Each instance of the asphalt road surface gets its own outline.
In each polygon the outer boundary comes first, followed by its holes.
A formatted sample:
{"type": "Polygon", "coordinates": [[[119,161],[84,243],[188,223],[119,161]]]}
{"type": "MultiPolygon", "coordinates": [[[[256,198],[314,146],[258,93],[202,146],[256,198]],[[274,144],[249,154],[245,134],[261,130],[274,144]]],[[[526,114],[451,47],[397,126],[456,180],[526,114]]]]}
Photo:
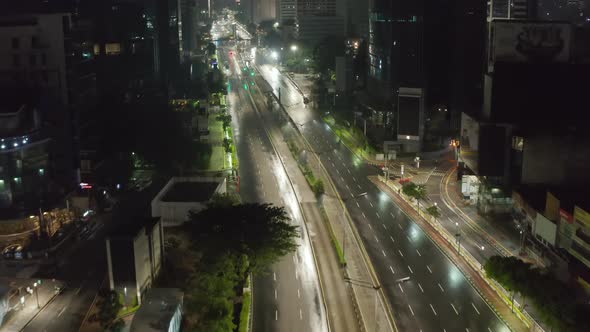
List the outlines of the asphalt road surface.
{"type": "Polygon", "coordinates": [[[508,331],[507,326],[501,321],[460,271],[404,212],[368,180],[366,176],[378,174],[377,168],[368,165],[355,156],[349,149],[339,143],[335,135],[319,117],[305,108],[301,94],[287,78],[271,65],[263,64],[258,68],[277,94],[280,86],[282,103],[293,112],[303,134],[313,147],[328,171],[346,205],[366,247],[392,308],[399,331],[508,331]],[[357,195],[367,192],[363,197],[357,195]],[[407,276],[409,280],[401,282],[407,276]]]}
{"type": "MultiPolygon", "coordinates": [[[[265,130],[264,125],[253,106],[248,92],[243,86],[251,84],[249,77],[241,74],[243,63],[239,63],[237,58],[229,55],[229,49],[220,44],[218,54],[224,63],[230,63],[229,83],[231,87],[228,97],[234,126],[234,138],[240,162],[239,172],[240,180],[240,194],[244,202],[268,202],[280,206],[285,206],[294,224],[301,226],[303,222],[299,205],[280,160],[273,149],[265,130]]],[[[253,302],[253,331],[327,331],[327,319],[320,290],[318,277],[307,236],[302,227],[302,236],[299,249],[293,254],[286,257],[272,267],[266,275],[258,276],[254,279],[253,302]]],[[[252,96],[259,107],[264,107],[265,97],[253,91],[252,96]]]]}

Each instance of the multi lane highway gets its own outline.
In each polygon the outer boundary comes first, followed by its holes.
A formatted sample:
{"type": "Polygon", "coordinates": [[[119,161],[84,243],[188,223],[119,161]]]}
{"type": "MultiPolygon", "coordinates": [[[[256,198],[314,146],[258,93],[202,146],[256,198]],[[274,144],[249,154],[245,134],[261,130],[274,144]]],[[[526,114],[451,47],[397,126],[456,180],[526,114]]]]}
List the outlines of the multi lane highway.
{"type": "Polygon", "coordinates": [[[262,64],[259,69],[276,93],[281,89],[281,99],[299,125],[302,133],[314,148],[330,175],[345,203],[366,247],[386,295],[391,304],[399,331],[508,331],[507,326],[501,321],[460,271],[429,238],[389,197],[374,186],[366,177],[377,174],[377,169],[362,162],[349,150],[339,143],[335,135],[315,112],[311,112],[304,106],[302,97],[290,80],[269,64],[262,64]],[[359,192],[368,194],[359,198],[359,192]],[[405,281],[399,280],[410,277],[405,281]]]}
{"type": "Polygon", "coordinates": [[[303,225],[302,217],[297,197],[278,156],[273,147],[257,111],[268,111],[263,108],[265,101],[263,96],[245,89],[251,84],[249,77],[241,75],[243,63],[239,62],[238,56],[229,56],[229,48],[219,44],[218,54],[224,63],[229,63],[229,81],[230,91],[228,96],[230,111],[233,119],[234,139],[239,157],[240,195],[245,202],[268,202],[280,206],[285,206],[292,219],[293,224],[301,226],[302,235],[299,248],[295,253],[286,257],[270,269],[266,275],[258,276],[254,279],[253,300],[253,331],[328,331],[327,319],[319,284],[318,276],[309,241],[303,225]],[[259,109],[254,107],[253,100],[259,109]]]}

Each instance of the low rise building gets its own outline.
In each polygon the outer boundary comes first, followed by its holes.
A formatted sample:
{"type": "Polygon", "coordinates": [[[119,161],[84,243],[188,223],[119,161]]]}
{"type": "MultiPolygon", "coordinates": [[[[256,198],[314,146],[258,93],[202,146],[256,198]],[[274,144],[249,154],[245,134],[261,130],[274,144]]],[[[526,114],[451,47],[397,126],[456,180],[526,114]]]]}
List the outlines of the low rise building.
{"type": "Polygon", "coordinates": [[[130,332],[176,332],[180,331],[182,319],[183,298],[184,294],[180,289],[172,288],[151,288],[146,294],[142,306],[135,314],[131,323],[130,332]]]}
{"type": "Polygon", "coordinates": [[[142,303],[142,296],[151,285],[161,269],[163,257],[163,231],[162,224],[159,218],[152,218],[129,223],[107,237],[106,245],[109,285],[110,289],[123,294],[126,304],[142,303]]]}
{"type": "Polygon", "coordinates": [[[517,223],[541,245],[545,246],[568,261],[570,275],[575,280],[590,291],[590,206],[587,199],[590,193],[587,189],[576,187],[561,187],[536,185],[534,186],[522,186],[513,192],[513,197],[515,205],[514,216],[517,223]]]}
{"type": "Polygon", "coordinates": [[[163,188],[152,201],[151,205],[152,209],[152,217],[161,218],[163,226],[174,226],[179,225],[188,220],[189,212],[198,212],[206,208],[206,204],[214,194],[222,194],[227,192],[227,183],[226,178],[218,177],[174,177],[163,188]]]}

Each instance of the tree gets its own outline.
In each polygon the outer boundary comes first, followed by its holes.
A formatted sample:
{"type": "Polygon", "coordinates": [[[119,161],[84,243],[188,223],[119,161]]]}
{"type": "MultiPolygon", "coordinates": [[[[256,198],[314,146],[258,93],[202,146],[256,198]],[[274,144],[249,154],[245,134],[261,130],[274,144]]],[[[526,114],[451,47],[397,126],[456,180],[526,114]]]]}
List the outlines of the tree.
{"type": "Polygon", "coordinates": [[[246,255],[248,259],[248,271],[256,273],[262,271],[285,255],[297,249],[296,237],[299,236],[297,227],[289,224],[290,219],[283,207],[277,207],[270,204],[249,203],[226,207],[220,207],[214,206],[200,212],[189,214],[190,221],[186,226],[193,238],[195,247],[205,252],[205,255],[214,255],[219,252],[229,252],[246,255]]]}
{"type": "Polygon", "coordinates": [[[121,310],[122,304],[119,299],[119,294],[113,290],[104,291],[99,295],[101,295],[100,299],[97,304],[99,310],[98,315],[98,320],[101,326],[106,329],[110,329],[114,324],[115,328],[118,325],[115,320],[119,311],[121,310]]]}
{"type": "Polygon", "coordinates": [[[231,139],[225,138],[223,140],[223,147],[226,153],[231,153],[231,148],[233,143],[231,139]]]}
{"type": "Polygon", "coordinates": [[[411,182],[407,182],[402,186],[402,190],[404,194],[412,198],[416,199],[419,208],[420,200],[426,199],[426,190],[424,185],[416,185],[415,183],[411,182]]]}
{"type": "Polygon", "coordinates": [[[208,43],[207,46],[207,52],[209,55],[210,56],[215,54],[216,50],[216,45],[213,43],[208,43]]]}
{"type": "Polygon", "coordinates": [[[239,198],[237,195],[229,193],[225,193],[221,194],[219,193],[215,193],[207,204],[207,207],[212,208],[210,207],[215,207],[224,208],[231,207],[239,204],[240,203],[239,198]]]}
{"type": "Polygon", "coordinates": [[[439,218],[441,215],[440,211],[437,206],[434,205],[429,207],[426,210],[426,212],[434,218],[435,218],[435,220],[439,218]]]}
{"type": "Polygon", "coordinates": [[[226,130],[231,125],[232,117],[231,115],[225,112],[223,112],[223,113],[217,116],[215,120],[222,121],[223,129],[226,130]]]}

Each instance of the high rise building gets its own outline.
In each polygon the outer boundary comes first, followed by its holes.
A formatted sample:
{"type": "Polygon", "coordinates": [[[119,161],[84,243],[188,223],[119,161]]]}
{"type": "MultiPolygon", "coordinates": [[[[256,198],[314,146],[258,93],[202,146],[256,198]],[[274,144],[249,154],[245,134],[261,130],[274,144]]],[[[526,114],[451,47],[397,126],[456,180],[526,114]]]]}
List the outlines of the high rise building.
{"type": "Polygon", "coordinates": [[[379,100],[377,108],[381,118],[380,123],[385,127],[390,128],[394,136],[387,138],[401,141],[405,150],[417,150],[420,146],[421,137],[423,133],[424,95],[423,49],[424,35],[423,31],[424,1],[410,1],[373,0],[370,4],[369,21],[368,52],[368,72],[367,89],[372,96],[371,100],[379,100]]]}
{"type": "Polygon", "coordinates": [[[61,13],[51,14],[18,14],[0,17],[0,125],[0,218],[15,218],[38,214],[39,209],[53,208],[59,201],[63,202],[64,194],[75,188],[78,178],[74,152],[74,117],[69,106],[71,100],[75,100],[73,92],[68,87],[72,62],[68,57],[72,51],[67,42],[70,37],[71,22],[69,14],[61,13]]]}
{"type": "Polygon", "coordinates": [[[277,0],[277,19],[281,24],[294,25],[296,19],[297,13],[297,0],[277,0]]]}
{"type": "Polygon", "coordinates": [[[316,44],[329,36],[344,36],[346,33],[345,18],[346,12],[346,0],[297,0],[296,38],[312,45],[316,44]]]}

